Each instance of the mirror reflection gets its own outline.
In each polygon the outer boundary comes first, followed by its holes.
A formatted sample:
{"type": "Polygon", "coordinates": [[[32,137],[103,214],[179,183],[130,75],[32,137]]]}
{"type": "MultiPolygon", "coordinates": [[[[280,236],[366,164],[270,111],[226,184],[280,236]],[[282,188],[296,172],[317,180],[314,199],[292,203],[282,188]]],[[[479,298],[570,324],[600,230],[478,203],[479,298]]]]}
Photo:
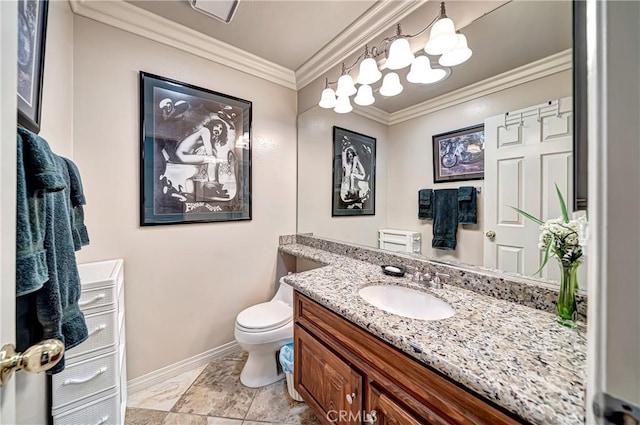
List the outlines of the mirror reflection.
{"type": "MultiPolygon", "coordinates": [[[[435,260],[484,267],[549,281],[559,280],[558,266],[551,262],[536,274],[545,254],[538,248],[540,227],[517,212],[514,207],[544,220],[562,215],[555,185],[567,200],[573,199],[572,12],[571,2],[522,1],[502,2],[447,2],[447,13],[474,53],[465,63],[447,69],[448,78],[432,84],[415,84],[406,80],[409,67],[396,71],[405,90],[394,96],[385,96],[381,86],[389,70],[378,60],[383,76],[372,88],[375,103],[370,106],[356,106],[347,114],[317,105],[319,100],[327,101],[325,89],[342,74],[339,66],[322,78],[322,88],[314,93],[316,105],[298,114],[298,232],[311,232],[318,236],[367,246],[420,255],[435,260]],[[334,127],[356,133],[354,138],[334,140],[334,127]],[[344,164],[349,152],[368,152],[352,158],[350,163],[362,166],[346,170],[344,164]],[[359,189],[365,181],[367,192],[359,189]]],[[[438,11],[439,5],[429,1],[402,21],[402,30],[408,34],[417,33],[438,11]]],[[[429,33],[410,39],[414,53],[423,49],[429,33]]],[[[396,32],[395,25],[369,45],[375,45],[396,32]]],[[[358,70],[355,66],[350,77],[358,82],[358,70]]],[[[430,57],[433,69],[439,66],[437,57],[430,57]]],[[[351,66],[356,57],[346,60],[351,66]]]]}

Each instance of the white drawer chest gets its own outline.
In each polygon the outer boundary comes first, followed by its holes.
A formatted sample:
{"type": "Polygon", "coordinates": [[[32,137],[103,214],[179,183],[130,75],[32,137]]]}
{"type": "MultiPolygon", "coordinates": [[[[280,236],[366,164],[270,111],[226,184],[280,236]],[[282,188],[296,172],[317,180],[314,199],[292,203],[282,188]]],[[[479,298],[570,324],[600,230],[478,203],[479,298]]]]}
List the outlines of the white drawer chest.
{"type": "Polygon", "coordinates": [[[85,316],[89,334],[88,340],[65,352],[66,365],[64,371],[51,377],[51,412],[54,425],[123,425],[126,408],[126,359],[123,260],[119,259],[79,265],[82,290],[79,304],[85,316]]]}
{"type": "Polygon", "coordinates": [[[421,254],[421,233],[413,231],[394,229],[379,229],[379,248],[381,249],[398,252],[421,254]]]}

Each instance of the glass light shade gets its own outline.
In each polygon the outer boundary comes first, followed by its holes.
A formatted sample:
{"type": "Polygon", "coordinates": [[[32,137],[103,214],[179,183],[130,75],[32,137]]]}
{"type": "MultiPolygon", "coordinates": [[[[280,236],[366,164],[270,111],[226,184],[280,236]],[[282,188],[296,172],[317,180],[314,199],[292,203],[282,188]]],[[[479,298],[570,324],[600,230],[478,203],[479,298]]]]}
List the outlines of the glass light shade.
{"type": "Polygon", "coordinates": [[[386,97],[391,97],[396,95],[402,92],[403,88],[400,82],[398,74],[392,72],[387,74],[386,74],[383,80],[383,84],[379,90],[380,94],[386,97]]]}
{"type": "Polygon", "coordinates": [[[378,68],[377,63],[375,59],[371,57],[364,59],[361,63],[359,68],[358,83],[367,85],[372,84],[378,81],[382,76],[382,75],[378,68]]]}
{"type": "Polygon", "coordinates": [[[415,57],[411,49],[409,42],[406,38],[399,38],[393,41],[389,47],[389,55],[386,63],[386,67],[393,70],[403,69],[411,64],[415,57]]]}
{"type": "Polygon", "coordinates": [[[472,50],[468,48],[467,41],[466,37],[462,34],[458,34],[458,43],[455,48],[443,54],[439,59],[439,63],[440,65],[449,67],[458,65],[463,63],[469,59],[472,55],[472,50]]]}
{"type": "Polygon", "coordinates": [[[349,97],[346,95],[339,95],[337,98],[336,107],[335,105],[334,111],[337,113],[347,113],[352,111],[353,109],[352,105],[351,105],[349,97]]]}
{"type": "Polygon", "coordinates": [[[442,69],[432,69],[429,58],[425,56],[417,56],[412,65],[410,71],[407,76],[407,80],[412,83],[421,84],[428,84],[437,82],[441,80],[446,76],[447,72],[442,69]]]}
{"type": "Polygon", "coordinates": [[[336,106],[336,98],[334,90],[330,88],[325,88],[322,93],[320,103],[319,101],[319,106],[326,109],[333,108],[336,106]]]}
{"type": "Polygon", "coordinates": [[[361,85],[358,90],[358,92],[354,100],[355,103],[361,106],[368,106],[374,103],[375,99],[373,96],[373,92],[371,86],[367,85],[361,85]]]}
{"type": "Polygon", "coordinates": [[[458,34],[455,33],[455,29],[454,22],[448,18],[441,18],[433,26],[430,32],[430,36],[428,41],[426,44],[424,49],[427,54],[434,55],[441,55],[453,49],[458,43],[458,34]]]}
{"type": "Polygon", "coordinates": [[[353,79],[350,75],[346,75],[346,74],[339,77],[338,82],[336,93],[337,97],[344,96],[350,96],[356,93],[357,91],[354,85],[353,79]]]}

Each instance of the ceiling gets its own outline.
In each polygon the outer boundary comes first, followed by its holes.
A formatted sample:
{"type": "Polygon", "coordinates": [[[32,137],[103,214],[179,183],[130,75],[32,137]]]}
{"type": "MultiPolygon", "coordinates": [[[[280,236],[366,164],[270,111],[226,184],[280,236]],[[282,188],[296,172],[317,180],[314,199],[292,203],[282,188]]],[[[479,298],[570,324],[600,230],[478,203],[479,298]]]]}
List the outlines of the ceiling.
{"type": "MultiPolygon", "coordinates": [[[[571,48],[572,44],[572,6],[570,1],[554,0],[458,0],[447,2],[447,14],[456,24],[456,28],[466,35],[473,55],[469,61],[452,69],[450,77],[445,81],[430,85],[419,85],[408,83],[405,78],[408,68],[399,72],[405,89],[400,95],[387,99],[377,95],[374,106],[388,113],[392,113],[571,48]]],[[[231,23],[225,24],[192,9],[187,0],[128,0],[129,3],[294,71],[298,69],[374,6],[378,6],[382,0],[240,0],[237,11],[231,23]]],[[[403,33],[414,34],[424,28],[439,12],[439,1],[428,1],[401,20],[403,33]]],[[[390,22],[387,30],[367,41],[370,46],[379,45],[382,38],[394,35],[396,22],[390,22]]],[[[429,31],[411,40],[413,50],[418,51],[425,45],[429,31]]],[[[339,62],[324,75],[334,82],[339,75],[339,62]]],[[[304,89],[317,91],[318,99],[322,89],[317,81],[304,89]]],[[[355,53],[343,60],[350,65],[361,52],[358,48],[355,53]]],[[[357,77],[357,67],[351,75],[357,77]]],[[[432,63],[436,63],[438,58],[432,58],[432,63]]],[[[380,82],[374,88],[374,92],[380,86],[380,82]]]]}
{"type": "Polygon", "coordinates": [[[331,0],[241,0],[232,21],[228,24],[220,22],[191,8],[188,0],[127,0],[131,4],[200,32],[292,70],[295,70],[377,2],[372,0],[341,1],[331,0]]]}

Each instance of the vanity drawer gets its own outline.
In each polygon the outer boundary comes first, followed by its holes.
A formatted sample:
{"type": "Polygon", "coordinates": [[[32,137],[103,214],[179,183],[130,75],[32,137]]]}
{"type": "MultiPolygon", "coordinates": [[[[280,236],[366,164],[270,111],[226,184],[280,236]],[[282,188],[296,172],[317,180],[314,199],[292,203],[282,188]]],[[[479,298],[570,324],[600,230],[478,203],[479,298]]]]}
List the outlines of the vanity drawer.
{"type": "Polygon", "coordinates": [[[116,286],[108,286],[99,288],[82,290],[82,292],[78,304],[80,308],[83,312],[90,312],[112,308],[117,299],[116,290],[116,286]]]}
{"type": "Polygon", "coordinates": [[[89,336],[84,342],[68,351],[65,355],[69,365],[74,360],[88,354],[117,345],[118,332],[116,309],[112,310],[85,315],[89,336]]]}
{"type": "Polygon", "coordinates": [[[95,401],[61,414],[54,416],[53,419],[54,425],[123,425],[119,416],[120,398],[117,392],[115,394],[101,398],[95,401]]]}
{"type": "Polygon", "coordinates": [[[101,392],[115,387],[119,383],[118,364],[118,354],[115,350],[114,352],[97,357],[84,361],[68,364],[63,372],[52,377],[52,410],[56,411],[74,402],[97,394],[101,392]]]}

